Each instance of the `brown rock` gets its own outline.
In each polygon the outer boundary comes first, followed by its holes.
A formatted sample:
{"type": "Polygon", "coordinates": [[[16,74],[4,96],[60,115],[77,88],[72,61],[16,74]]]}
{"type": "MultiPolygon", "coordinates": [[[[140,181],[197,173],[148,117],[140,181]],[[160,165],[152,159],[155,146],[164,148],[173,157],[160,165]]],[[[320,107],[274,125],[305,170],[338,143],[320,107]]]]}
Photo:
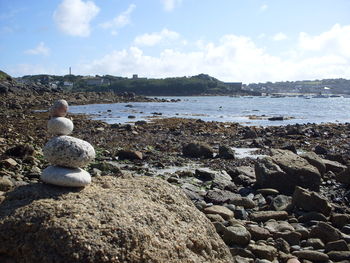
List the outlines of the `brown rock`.
{"type": "Polygon", "coordinates": [[[347,166],[343,165],[342,164],[338,162],[325,159],[324,158],[324,162],[326,166],[326,172],[331,171],[336,174],[339,173],[340,173],[346,170],[347,168],[347,166]]]}
{"type": "Polygon", "coordinates": [[[117,155],[122,160],[126,159],[131,160],[141,160],[143,159],[143,155],[142,152],[129,150],[120,150],[117,155]]]}
{"type": "Polygon", "coordinates": [[[213,205],[213,206],[205,208],[203,211],[204,213],[209,214],[217,214],[221,216],[223,218],[227,220],[234,217],[234,212],[229,209],[223,206],[215,205],[213,205]]]}
{"type": "Polygon", "coordinates": [[[320,238],[324,243],[326,243],[339,240],[341,237],[341,235],[339,231],[335,228],[328,224],[324,222],[320,222],[311,230],[310,235],[310,237],[316,238],[320,238]]]}
{"type": "Polygon", "coordinates": [[[292,253],[292,254],[300,259],[304,259],[312,261],[328,261],[329,258],[327,254],[321,252],[309,250],[304,250],[300,251],[296,251],[292,253]]]}
{"type": "Polygon", "coordinates": [[[15,160],[11,158],[6,158],[8,159],[1,160],[0,163],[0,167],[11,168],[17,166],[18,164],[15,160]]]}
{"type": "Polygon", "coordinates": [[[162,180],[158,179],[142,177],[129,179],[123,179],[107,176],[96,178],[94,183],[82,190],[63,188],[42,184],[34,184],[18,187],[0,204],[0,253],[6,260],[18,262],[92,262],[159,262],[185,262],[189,259],[193,262],[213,262],[228,263],[233,261],[229,250],[218,235],[210,222],[185,196],[181,191],[162,180]],[[102,187],[107,182],[111,184],[111,188],[106,189],[102,187]]]}
{"type": "Polygon", "coordinates": [[[319,171],[322,176],[326,171],[326,166],[323,159],[316,154],[317,153],[311,152],[306,152],[301,155],[301,157],[305,159],[312,165],[316,167],[319,171]]]}
{"type": "Polygon", "coordinates": [[[270,219],[281,220],[286,220],[288,217],[288,213],[284,211],[260,211],[252,213],[250,217],[252,221],[261,222],[262,222],[266,221],[270,219]]]}
{"type": "Polygon", "coordinates": [[[306,211],[313,211],[320,212],[327,216],[330,214],[332,208],[330,204],[327,199],[314,192],[310,191],[307,190],[297,186],[295,189],[293,196],[292,202],[294,206],[301,208],[306,211]]]}

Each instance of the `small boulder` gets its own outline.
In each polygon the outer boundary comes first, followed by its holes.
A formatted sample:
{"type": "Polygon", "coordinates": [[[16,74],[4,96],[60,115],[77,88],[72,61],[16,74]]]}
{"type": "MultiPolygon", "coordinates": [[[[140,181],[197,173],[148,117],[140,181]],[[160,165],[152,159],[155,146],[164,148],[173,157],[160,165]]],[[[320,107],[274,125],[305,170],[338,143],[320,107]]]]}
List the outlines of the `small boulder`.
{"type": "Polygon", "coordinates": [[[316,226],[311,229],[310,233],[310,237],[317,238],[321,239],[324,243],[326,243],[339,240],[341,237],[341,235],[339,231],[338,230],[327,223],[325,222],[319,222],[316,226]]]}
{"type": "Polygon", "coordinates": [[[143,155],[142,152],[138,151],[130,150],[120,150],[117,154],[118,158],[122,160],[128,159],[126,160],[141,160],[143,159],[143,155]]]}
{"type": "Polygon", "coordinates": [[[223,145],[219,146],[219,153],[218,157],[224,159],[235,159],[235,152],[232,148],[225,146],[221,146],[223,145]]]}
{"type": "Polygon", "coordinates": [[[21,145],[17,145],[14,147],[7,149],[5,152],[6,155],[22,159],[31,156],[33,156],[35,152],[35,150],[33,146],[29,144],[19,144],[21,145]]]}
{"type": "Polygon", "coordinates": [[[183,154],[185,157],[196,158],[202,158],[200,157],[207,158],[212,158],[214,154],[214,153],[213,149],[209,146],[205,144],[199,143],[191,143],[184,145],[182,150],[183,154]]]}
{"type": "Polygon", "coordinates": [[[227,227],[224,231],[223,235],[223,239],[226,244],[230,246],[235,245],[241,246],[243,247],[249,244],[251,237],[251,236],[248,230],[243,226],[239,224],[234,224],[234,225],[227,227]]]}
{"type": "Polygon", "coordinates": [[[297,186],[294,192],[292,201],[293,205],[304,210],[305,211],[310,211],[308,212],[314,211],[323,213],[325,216],[329,216],[332,208],[331,204],[328,202],[327,198],[320,196],[318,193],[310,191],[307,190],[297,186]]]}

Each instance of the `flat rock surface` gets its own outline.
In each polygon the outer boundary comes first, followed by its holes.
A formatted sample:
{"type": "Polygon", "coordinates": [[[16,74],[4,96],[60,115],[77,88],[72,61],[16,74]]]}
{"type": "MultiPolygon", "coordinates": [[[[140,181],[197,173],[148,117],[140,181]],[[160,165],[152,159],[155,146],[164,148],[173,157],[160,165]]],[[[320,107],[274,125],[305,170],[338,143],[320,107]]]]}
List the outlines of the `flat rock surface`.
{"type": "Polygon", "coordinates": [[[19,187],[14,192],[9,192],[7,198],[0,205],[0,252],[2,259],[18,262],[132,262],[208,262],[227,263],[232,262],[231,254],[205,215],[198,211],[179,189],[159,179],[142,177],[131,179],[124,179],[106,176],[97,178],[95,182],[82,190],[71,188],[62,188],[38,183],[19,187]]]}

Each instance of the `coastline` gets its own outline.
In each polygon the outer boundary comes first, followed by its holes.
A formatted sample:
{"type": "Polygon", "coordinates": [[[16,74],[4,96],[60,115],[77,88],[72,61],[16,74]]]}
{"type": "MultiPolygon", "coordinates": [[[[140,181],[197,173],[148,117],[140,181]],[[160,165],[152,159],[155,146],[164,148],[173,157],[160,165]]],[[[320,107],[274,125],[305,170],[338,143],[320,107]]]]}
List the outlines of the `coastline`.
{"type": "MultiPolygon", "coordinates": [[[[244,198],[251,194],[255,203],[260,191],[255,187],[254,166],[259,160],[248,157],[229,159],[219,156],[219,147],[253,149],[256,154],[267,156],[271,155],[271,149],[285,149],[299,153],[324,149],[323,153],[319,153],[320,157],[350,167],[350,124],[311,124],[265,127],[246,127],[236,123],[214,122],[206,122],[196,119],[183,119],[179,118],[157,119],[151,123],[141,122],[134,125],[126,124],[108,124],[101,121],[90,120],[88,116],[68,114],[68,117],[73,119],[75,125],[74,136],[89,142],[95,147],[97,154],[96,161],[87,168],[94,178],[107,175],[139,177],[143,175],[162,178],[168,182],[181,188],[201,211],[212,204],[225,205],[225,200],[217,197],[207,198],[213,191],[218,195],[233,193],[244,198]],[[214,156],[206,158],[192,158],[184,155],[183,146],[192,142],[196,142],[209,146],[214,156]],[[235,188],[221,188],[219,183],[215,182],[213,174],[222,172],[232,177],[235,188]],[[136,154],[134,158],[122,158],[120,154],[121,150],[136,154]],[[204,175],[210,178],[203,180],[204,175]]],[[[50,104],[52,100],[64,98],[71,104],[89,104],[94,101],[104,103],[108,100],[127,102],[125,98],[103,96],[80,93],[78,94],[50,94],[42,96],[24,97],[13,102],[15,96],[2,101],[3,105],[9,105],[0,115],[1,126],[0,133],[1,179],[6,179],[7,185],[1,182],[0,203],[4,200],[7,192],[20,185],[39,183],[40,171],[48,165],[42,157],[41,149],[49,138],[46,131],[47,113],[34,111],[50,104]],[[36,152],[35,156],[9,156],[4,153],[17,145],[32,145],[36,152]],[[16,162],[8,161],[9,158],[16,162]]],[[[337,183],[334,174],[327,173],[322,180],[319,194],[325,197],[331,206],[334,213],[350,214],[347,196],[348,186],[337,183]]],[[[256,206],[252,209],[237,205],[235,209],[250,216],[257,212],[269,210],[266,205],[256,206]]],[[[297,218],[301,215],[294,210],[288,210],[289,218],[297,218]]],[[[237,214],[237,219],[246,227],[249,222],[248,218],[239,219],[237,214]]],[[[215,224],[215,218],[208,217],[211,221],[215,224]]]]}

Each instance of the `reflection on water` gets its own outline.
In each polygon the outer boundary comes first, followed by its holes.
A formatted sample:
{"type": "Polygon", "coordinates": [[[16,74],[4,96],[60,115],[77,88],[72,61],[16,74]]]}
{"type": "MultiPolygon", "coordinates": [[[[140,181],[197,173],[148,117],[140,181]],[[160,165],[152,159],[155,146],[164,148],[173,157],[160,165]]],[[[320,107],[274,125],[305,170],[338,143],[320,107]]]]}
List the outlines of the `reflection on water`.
{"type": "MultiPolygon", "coordinates": [[[[181,102],[149,102],[102,104],[75,106],[70,106],[70,112],[75,113],[83,113],[91,115],[93,119],[102,120],[108,123],[132,123],[141,120],[145,120],[149,121],[155,118],[168,118],[173,117],[201,119],[205,121],[236,122],[246,125],[261,125],[265,126],[274,125],[283,125],[299,123],[316,123],[329,122],[333,123],[342,122],[350,122],[350,98],[340,98],[342,97],[321,99],[314,98],[307,100],[297,97],[287,97],[276,99],[270,98],[252,97],[248,99],[245,97],[228,97],[221,96],[209,97],[180,97],[181,102]],[[275,116],[274,121],[268,119],[275,116]]],[[[167,97],[167,99],[172,99],[176,97],[167,97]]]]}

